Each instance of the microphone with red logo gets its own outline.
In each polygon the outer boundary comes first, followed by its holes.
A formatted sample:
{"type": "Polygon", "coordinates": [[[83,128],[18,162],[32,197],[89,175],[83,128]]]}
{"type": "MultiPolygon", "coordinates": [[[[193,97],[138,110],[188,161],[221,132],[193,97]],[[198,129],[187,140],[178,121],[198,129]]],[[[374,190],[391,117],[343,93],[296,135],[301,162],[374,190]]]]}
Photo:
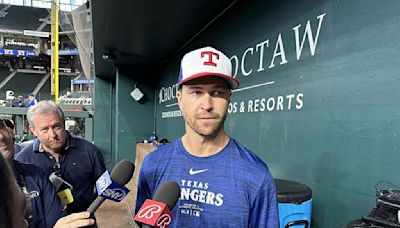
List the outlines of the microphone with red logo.
{"type": "Polygon", "coordinates": [[[168,226],[172,220],[172,213],[170,212],[174,207],[178,200],[180,196],[180,186],[176,182],[172,181],[167,181],[161,186],[157,189],[154,195],[152,200],[148,199],[144,202],[134,218],[134,220],[143,224],[142,227],[147,228],[147,227],[164,228],[168,228],[168,226]]]}
{"type": "Polygon", "coordinates": [[[133,174],[135,168],[133,163],[128,160],[121,160],[113,169],[109,177],[107,171],[100,177],[98,181],[96,181],[96,186],[101,182],[103,186],[98,188],[98,192],[99,196],[94,200],[87,210],[89,212],[93,215],[93,214],[107,198],[117,202],[121,201],[126,194],[126,190],[123,186],[127,184],[130,180],[133,174]]]}

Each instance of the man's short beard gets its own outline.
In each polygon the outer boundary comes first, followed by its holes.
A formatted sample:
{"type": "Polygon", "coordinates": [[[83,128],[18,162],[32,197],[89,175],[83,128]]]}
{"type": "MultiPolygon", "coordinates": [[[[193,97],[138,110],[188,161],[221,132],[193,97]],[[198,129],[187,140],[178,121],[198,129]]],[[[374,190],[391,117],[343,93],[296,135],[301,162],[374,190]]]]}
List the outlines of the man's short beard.
{"type": "Polygon", "coordinates": [[[197,127],[197,126],[195,123],[195,121],[193,121],[193,124],[186,119],[184,115],[183,116],[185,120],[185,123],[195,132],[200,135],[204,137],[211,138],[215,138],[220,132],[222,128],[223,130],[225,120],[226,120],[227,115],[225,114],[221,120],[215,128],[212,128],[211,132],[206,132],[202,131],[201,127],[197,127]]]}

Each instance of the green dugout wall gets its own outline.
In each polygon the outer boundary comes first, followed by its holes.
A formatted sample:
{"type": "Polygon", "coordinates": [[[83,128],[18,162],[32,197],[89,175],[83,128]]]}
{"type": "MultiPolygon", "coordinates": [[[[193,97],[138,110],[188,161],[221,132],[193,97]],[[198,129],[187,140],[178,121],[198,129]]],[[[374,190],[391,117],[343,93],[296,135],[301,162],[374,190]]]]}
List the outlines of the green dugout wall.
{"type": "Polygon", "coordinates": [[[298,181],[311,186],[313,193],[312,227],[333,228],[344,226],[349,221],[368,214],[375,203],[374,185],[380,180],[386,180],[400,186],[400,139],[400,107],[397,100],[400,96],[400,0],[377,0],[329,1],[306,0],[298,1],[256,1],[239,1],[216,20],[187,46],[167,62],[161,70],[159,83],[155,86],[156,98],[153,85],[147,87],[146,95],[156,99],[157,106],[155,110],[150,102],[141,105],[128,97],[135,81],[122,74],[116,78],[122,83],[112,83],[96,80],[95,144],[116,155],[112,158],[133,157],[134,141],[142,140],[150,134],[153,128],[153,112],[156,111],[157,135],[161,138],[175,139],[184,133],[184,127],[175,96],[180,59],[185,52],[203,46],[210,45],[225,52],[232,60],[235,75],[241,84],[241,88],[233,92],[226,127],[228,133],[257,154],[267,163],[274,177],[298,181]],[[114,123],[117,129],[104,129],[103,121],[108,118],[114,123]],[[99,110],[99,106],[107,107],[106,111],[99,110]]]}
{"type": "Polygon", "coordinates": [[[123,159],[127,159],[134,162],[135,156],[135,146],[137,142],[142,141],[151,133],[153,128],[154,90],[147,86],[140,86],[141,91],[146,94],[146,101],[139,103],[130,97],[131,89],[137,86],[137,82],[131,79],[127,73],[122,71],[116,70],[111,81],[100,78],[96,78],[95,87],[95,98],[94,131],[93,135],[95,144],[103,154],[107,167],[111,170],[114,165],[119,161],[123,159]]]}
{"type": "MultiPolygon", "coordinates": [[[[233,93],[226,126],[228,133],[258,154],[268,165],[274,177],[298,181],[309,185],[313,191],[313,227],[341,227],[347,222],[369,213],[374,203],[374,186],[378,180],[384,179],[400,185],[400,159],[399,146],[400,108],[396,100],[400,97],[400,1],[366,1],[307,1],[285,2],[247,1],[239,2],[193,42],[187,50],[207,45],[215,46],[231,57],[237,78],[241,84],[241,88],[233,93]]],[[[172,139],[178,137],[184,132],[183,125],[173,94],[177,90],[175,85],[179,71],[179,55],[164,72],[165,78],[160,84],[157,111],[158,135],[172,139]]]]}

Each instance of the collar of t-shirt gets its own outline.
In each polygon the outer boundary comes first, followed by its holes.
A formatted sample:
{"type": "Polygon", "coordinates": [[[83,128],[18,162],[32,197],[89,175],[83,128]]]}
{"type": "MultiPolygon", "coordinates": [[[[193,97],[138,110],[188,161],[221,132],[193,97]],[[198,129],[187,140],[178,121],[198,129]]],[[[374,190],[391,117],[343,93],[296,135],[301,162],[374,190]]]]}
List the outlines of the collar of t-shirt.
{"type": "Polygon", "coordinates": [[[230,138],[227,144],[227,145],[218,152],[212,155],[203,157],[199,157],[191,154],[185,149],[183,145],[182,138],[181,138],[177,140],[178,147],[178,151],[185,156],[194,161],[199,162],[207,162],[214,161],[219,159],[223,159],[226,157],[224,156],[229,156],[230,151],[230,147],[231,149],[234,142],[234,139],[230,138]]]}
{"type": "Polygon", "coordinates": [[[76,145],[76,141],[74,137],[67,133],[66,145],[63,150],[62,149],[59,153],[59,158],[57,159],[51,154],[45,150],[42,144],[38,139],[36,142],[36,144],[34,144],[34,152],[43,154],[51,160],[53,161],[51,167],[52,165],[52,171],[54,171],[60,174],[61,175],[63,175],[65,171],[65,167],[60,164],[66,162],[68,155],[68,150],[75,147],[76,145]]]}

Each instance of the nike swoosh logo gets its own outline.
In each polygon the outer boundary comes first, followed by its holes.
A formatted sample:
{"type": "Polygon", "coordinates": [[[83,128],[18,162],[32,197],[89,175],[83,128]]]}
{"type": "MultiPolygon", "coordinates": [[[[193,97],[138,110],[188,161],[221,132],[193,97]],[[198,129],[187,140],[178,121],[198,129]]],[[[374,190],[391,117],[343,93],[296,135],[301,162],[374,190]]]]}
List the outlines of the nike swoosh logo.
{"type": "Polygon", "coordinates": [[[197,170],[193,170],[193,169],[192,167],[189,171],[189,174],[192,175],[198,174],[204,172],[208,170],[208,169],[197,170]]]}

